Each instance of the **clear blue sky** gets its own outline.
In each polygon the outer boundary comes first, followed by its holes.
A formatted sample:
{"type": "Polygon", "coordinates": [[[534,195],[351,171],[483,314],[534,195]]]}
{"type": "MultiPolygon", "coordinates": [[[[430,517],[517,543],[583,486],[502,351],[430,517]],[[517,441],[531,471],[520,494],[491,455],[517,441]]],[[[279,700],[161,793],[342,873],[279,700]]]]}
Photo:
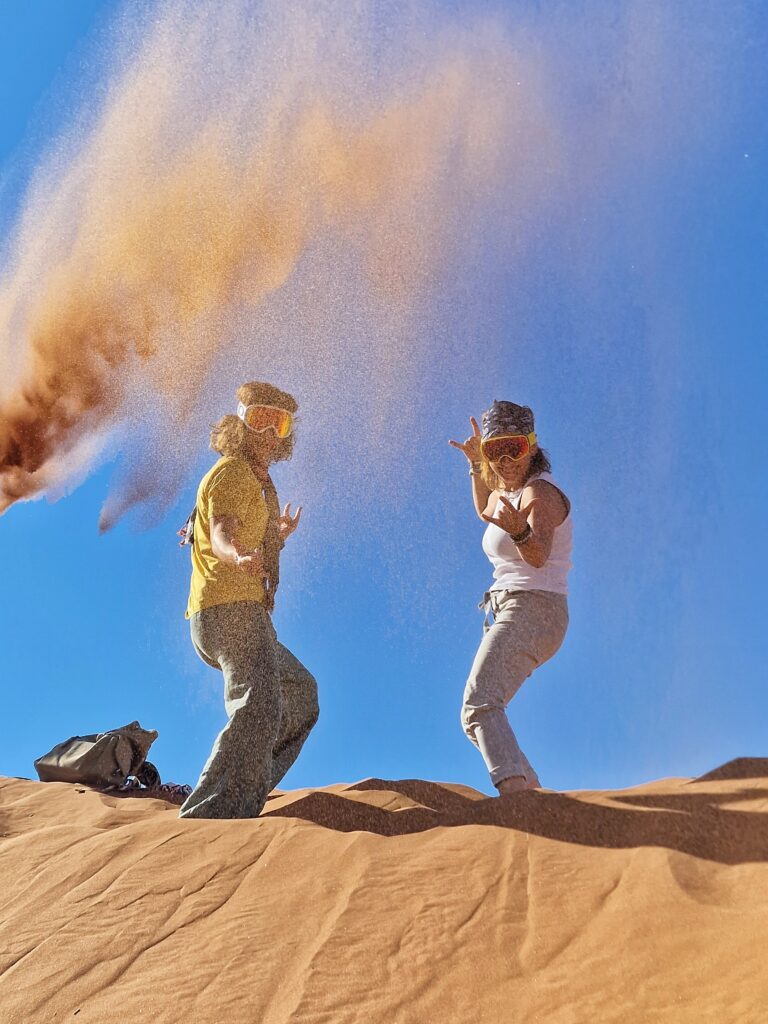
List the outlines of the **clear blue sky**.
{"type": "MultiPolygon", "coordinates": [[[[276,624],[281,637],[319,678],[322,718],[285,786],[321,785],[373,775],[460,781],[489,791],[483,764],[458,728],[459,699],[482,625],[474,606],[489,579],[463,463],[445,440],[466,435],[466,418],[499,397],[529,403],[536,411],[540,435],[575,509],[575,547],[570,632],[561,653],[531,679],[512,706],[512,722],[544,785],[562,789],[624,786],[667,775],[696,775],[732,757],[766,753],[768,631],[764,625],[766,555],[768,250],[766,41],[768,17],[758,4],[732,2],[727,20],[717,4],[680,3],[678,22],[691,18],[693,46],[677,28],[658,47],[668,49],[664,86],[675,94],[700,75],[689,124],[671,123],[663,99],[652,109],[626,109],[648,135],[653,161],[635,149],[605,182],[596,173],[589,212],[566,238],[555,213],[537,231],[526,262],[501,292],[481,291],[471,301],[478,360],[457,382],[450,349],[431,369],[432,392],[446,395],[412,446],[420,465],[417,493],[382,505],[383,524],[372,532],[350,504],[321,568],[307,581],[302,568],[300,530],[286,555],[276,624]]],[[[31,776],[34,758],[67,735],[107,729],[135,718],[161,733],[151,755],[165,777],[192,784],[224,719],[218,675],[195,659],[183,618],[189,566],[174,537],[206,460],[206,436],[200,436],[201,463],[191,467],[184,494],[164,521],[143,532],[128,523],[101,537],[96,524],[112,471],[105,466],[63,501],[17,504],[0,522],[3,564],[0,592],[3,774],[31,776]]],[[[0,7],[0,224],[10,225],[39,152],[64,128],[100,61],[100,34],[112,4],[95,0],[28,0],[0,7]]],[[[616,25],[639,5],[608,3],[518,8],[533,47],[567,36],[558,88],[573,146],[583,119],[617,89],[616,25]]],[[[302,497],[293,466],[274,474],[286,498],[302,497]]],[[[467,288],[478,288],[478,275],[467,272],[467,288]]]]}

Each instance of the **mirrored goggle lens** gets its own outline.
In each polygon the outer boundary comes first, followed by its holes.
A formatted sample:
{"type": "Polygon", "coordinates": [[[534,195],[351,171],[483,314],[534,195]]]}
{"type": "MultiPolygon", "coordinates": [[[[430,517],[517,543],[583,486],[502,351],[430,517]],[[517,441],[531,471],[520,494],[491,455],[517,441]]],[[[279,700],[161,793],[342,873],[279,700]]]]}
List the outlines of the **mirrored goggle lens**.
{"type": "Polygon", "coordinates": [[[245,409],[242,417],[247,426],[254,431],[261,431],[272,428],[280,439],[284,439],[292,433],[292,417],[290,413],[279,408],[264,406],[250,406],[245,409]]]}
{"type": "Polygon", "coordinates": [[[525,435],[517,435],[500,438],[494,438],[483,442],[482,447],[483,453],[489,461],[496,462],[504,457],[508,457],[515,461],[520,459],[527,455],[530,449],[529,440],[525,435]]]}

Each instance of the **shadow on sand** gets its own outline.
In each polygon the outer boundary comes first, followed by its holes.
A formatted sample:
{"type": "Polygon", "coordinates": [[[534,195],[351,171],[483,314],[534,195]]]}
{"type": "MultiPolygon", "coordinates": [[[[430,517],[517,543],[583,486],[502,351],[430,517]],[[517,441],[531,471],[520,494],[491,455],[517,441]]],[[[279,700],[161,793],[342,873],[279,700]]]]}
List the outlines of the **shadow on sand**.
{"type": "Polygon", "coordinates": [[[725,805],[768,798],[768,758],[743,758],[727,764],[669,793],[606,793],[610,803],[597,803],[578,795],[546,791],[529,791],[500,799],[471,797],[439,784],[417,780],[392,780],[370,779],[349,787],[344,793],[314,792],[283,806],[266,807],[263,815],[299,818],[341,832],[363,831],[387,837],[403,836],[440,827],[475,826],[504,827],[555,840],[602,848],[663,847],[727,865],[768,861],[768,814],[753,809],[741,811],[725,805]],[[387,810],[356,799],[353,794],[368,790],[399,794],[420,806],[387,810]],[[697,783],[752,780],[748,787],[731,786],[726,790],[696,792],[697,783]],[[764,778],[764,788],[754,784],[764,778]]]}

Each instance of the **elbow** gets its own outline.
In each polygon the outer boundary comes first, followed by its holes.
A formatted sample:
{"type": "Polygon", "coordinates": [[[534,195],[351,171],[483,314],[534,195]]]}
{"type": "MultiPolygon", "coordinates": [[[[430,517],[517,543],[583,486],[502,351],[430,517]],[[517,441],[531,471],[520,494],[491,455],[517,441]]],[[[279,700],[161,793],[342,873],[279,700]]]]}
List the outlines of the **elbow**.
{"type": "Polygon", "coordinates": [[[525,553],[524,557],[526,562],[534,568],[539,569],[544,567],[549,557],[548,553],[531,551],[525,553]]]}

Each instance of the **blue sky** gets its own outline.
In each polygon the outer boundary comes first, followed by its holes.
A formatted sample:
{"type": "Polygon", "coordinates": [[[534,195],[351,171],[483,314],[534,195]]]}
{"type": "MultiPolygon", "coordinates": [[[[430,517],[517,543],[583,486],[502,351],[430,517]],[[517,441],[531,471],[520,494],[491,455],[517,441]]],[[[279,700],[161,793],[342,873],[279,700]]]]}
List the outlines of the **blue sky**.
{"type": "MultiPolygon", "coordinates": [[[[715,4],[679,4],[679,21],[662,22],[654,51],[660,91],[628,96],[615,141],[572,173],[595,176],[580,184],[584,216],[554,207],[529,242],[524,266],[484,277],[469,265],[452,294],[455,339],[436,326],[435,358],[425,371],[434,401],[429,417],[415,428],[406,494],[382,494],[374,523],[356,507],[354,493],[339,502],[335,537],[308,562],[300,545],[317,533],[298,531],[286,553],[276,623],[280,637],[313,671],[320,684],[321,720],[285,785],[321,785],[374,775],[459,781],[490,791],[482,762],[458,728],[460,694],[482,627],[475,605],[489,579],[462,459],[446,445],[495,397],[525,402],[535,409],[540,437],[575,508],[575,550],[569,635],[559,655],[530,679],[511,707],[511,720],[544,785],[562,789],[626,786],[665,775],[695,775],[735,756],[765,754],[767,636],[762,613],[766,567],[766,354],[768,237],[765,15],[757,4],[733,3],[727,20],[715,4]],[[697,19],[685,48],[685,17],[697,19]]],[[[0,520],[3,738],[0,773],[30,776],[34,758],[68,735],[101,730],[135,719],[161,732],[151,755],[165,778],[193,783],[223,719],[219,677],[194,657],[184,621],[189,562],[173,537],[209,458],[206,435],[176,506],[148,531],[129,520],[102,537],[96,523],[114,471],[105,465],[63,500],[16,505],[0,520]]],[[[67,125],[99,63],[108,2],[36,0],[0,8],[0,224],[11,223],[36,159],[67,125]]],[[[516,9],[532,47],[553,46],[563,57],[557,79],[566,152],[575,152],[592,114],[620,87],[617,23],[637,6],[605,3],[516,9]]],[[[284,498],[302,500],[301,460],[274,473],[284,498]]],[[[312,431],[312,396],[297,395],[305,407],[302,430],[312,431]]]]}

